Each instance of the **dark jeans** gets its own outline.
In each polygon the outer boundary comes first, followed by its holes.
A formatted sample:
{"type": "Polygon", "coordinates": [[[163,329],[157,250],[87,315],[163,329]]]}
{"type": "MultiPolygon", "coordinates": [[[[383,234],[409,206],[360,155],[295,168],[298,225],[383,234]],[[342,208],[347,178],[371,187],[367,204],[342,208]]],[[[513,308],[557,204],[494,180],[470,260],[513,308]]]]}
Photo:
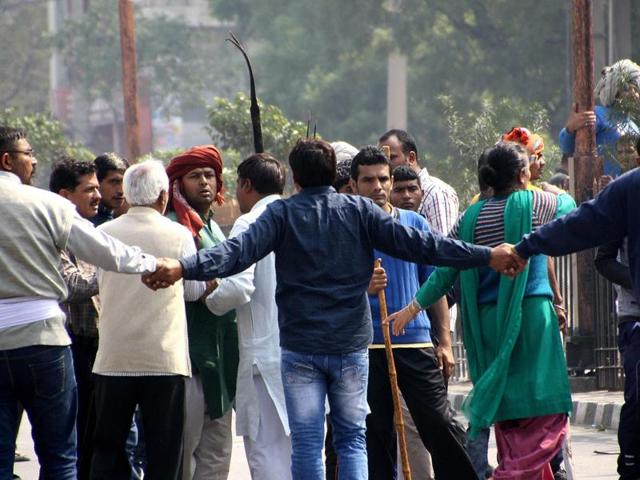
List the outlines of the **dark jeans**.
{"type": "Polygon", "coordinates": [[[487,474],[490,470],[488,459],[488,447],[490,436],[490,428],[486,428],[481,430],[476,438],[472,439],[467,436],[466,449],[478,478],[482,479],[489,478],[487,474]]]}
{"type": "Polygon", "coordinates": [[[77,423],[78,445],[78,480],[85,480],[89,478],[91,460],[93,452],[93,438],[95,427],[94,380],[92,370],[97,352],[98,339],[94,337],[80,336],[72,336],[72,343],[71,348],[73,356],[75,374],[78,391],[78,410],[77,423]]]}
{"type": "MultiPolygon", "coordinates": [[[[398,384],[424,445],[431,454],[436,478],[463,480],[476,480],[477,476],[464,448],[465,432],[461,425],[453,419],[449,406],[443,377],[439,369],[435,352],[433,348],[394,349],[394,357],[397,374],[398,384]]],[[[396,467],[396,433],[393,418],[393,405],[385,349],[373,349],[369,351],[370,360],[368,402],[372,412],[367,418],[367,443],[369,474],[370,480],[387,480],[393,478],[396,467]]]]}
{"type": "Polygon", "coordinates": [[[12,479],[18,411],[18,403],[22,404],[30,420],[35,449],[40,465],[40,480],[76,480],[76,436],[77,390],[73,370],[73,362],[70,348],[57,346],[30,346],[17,349],[0,351],[0,480],[12,479]]]}
{"type": "Polygon", "coordinates": [[[149,480],[177,480],[181,473],[182,446],[185,398],[184,376],[160,376],[120,377],[96,375],[95,386],[96,412],[97,416],[94,449],[90,476],[94,480],[130,480],[131,468],[126,452],[125,447],[136,405],[140,408],[145,433],[147,464],[145,478],[149,480]]]}
{"type": "MultiPolygon", "coordinates": [[[[638,377],[640,373],[640,325],[631,320],[623,322],[619,325],[619,332],[618,345],[622,355],[625,378],[624,396],[625,402],[621,410],[618,432],[618,440],[620,448],[620,454],[618,460],[618,471],[621,480],[634,479],[640,478],[640,414],[639,393],[640,383],[638,377]]],[[[635,320],[640,321],[640,317],[635,320]]]]}

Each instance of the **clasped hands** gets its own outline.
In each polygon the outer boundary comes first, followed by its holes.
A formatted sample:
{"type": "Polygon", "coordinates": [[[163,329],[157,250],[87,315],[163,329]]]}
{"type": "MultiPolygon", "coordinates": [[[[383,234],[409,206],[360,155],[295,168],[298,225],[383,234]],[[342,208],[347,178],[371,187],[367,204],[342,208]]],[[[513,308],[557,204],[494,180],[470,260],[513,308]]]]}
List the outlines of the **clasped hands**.
{"type": "Polygon", "coordinates": [[[182,266],[178,260],[167,258],[157,258],[156,270],[152,273],[142,275],[142,282],[148,287],[154,291],[160,289],[167,288],[182,278],[183,274],[182,266]]]}
{"type": "Polygon", "coordinates": [[[492,249],[489,266],[497,272],[508,276],[512,278],[516,275],[524,270],[527,264],[527,260],[521,258],[514,246],[508,243],[504,243],[492,249]]]}

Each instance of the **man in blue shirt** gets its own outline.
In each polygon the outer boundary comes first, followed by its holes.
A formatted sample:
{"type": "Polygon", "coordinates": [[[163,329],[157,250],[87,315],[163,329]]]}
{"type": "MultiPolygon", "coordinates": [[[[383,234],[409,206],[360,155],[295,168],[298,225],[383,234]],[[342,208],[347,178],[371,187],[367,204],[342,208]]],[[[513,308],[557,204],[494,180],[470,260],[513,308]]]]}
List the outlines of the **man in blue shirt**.
{"type": "MultiPolygon", "coordinates": [[[[420,436],[411,437],[408,448],[412,474],[417,478],[431,478],[428,460],[423,453],[426,446],[432,455],[436,478],[472,478],[476,475],[464,448],[465,432],[459,424],[453,421],[448,404],[443,374],[448,377],[454,366],[447,300],[443,297],[430,308],[429,315],[424,310],[407,328],[405,335],[391,338],[399,388],[420,436]],[[440,341],[436,352],[431,336],[432,325],[440,341]],[[438,364],[443,366],[442,374],[438,364]]],[[[387,480],[396,474],[396,435],[394,425],[394,410],[382,330],[378,292],[385,290],[389,311],[397,311],[410,302],[433,270],[431,266],[404,261],[375,250],[375,256],[382,259],[383,273],[375,271],[368,291],[373,323],[374,337],[369,349],[369,367],[368,402],[372,413],[367,418],[367,444],[369,479],[387,480]],[[388,283],[375,281],[383,274],[388,283]]],[[[394,207],[389,202],[392,186],[390,164],[382,150],[370,146],[362,149],[355,157],[351,165],[351,184],[354,192],[371,199],[384,211],[400,223],[427,232],[431,231],[427,221],[415,212],[394,207]]]]}
{"type": "Polygon", "coordinates": [[[273,202],[247,231],[213,248],[200,250],[197,255],[176,260],[164,259],[159,262],[160,273],[143,277],[143,281],[152,289],[163,288],[182,278],[187,279],[225,277],[242,271],[271,252],[275,252],[277,281],[276,300],[279,310],[280,342],[282,349],[282,374],[292,439],[292,473],[295,480],[320,480],[324,478],[321,456],[324,433],[324,402],[328,395],[334,429],[334,443],[340,462],[340,473],[345,478],[367,478],[367,463],[365,429],[368,362],[367,348],[372,340],[371,314],[366,293],[372,273],[373,249],[416,263],[454,266],[461,269],[490,265],[499,272],[513,273],[517,265],[510,246],[502,245],[494,249],[472,245],[402,226],[367,198],[338,194],[332,187],[336,169],[335,153],[326,141],[301,138],[290,153],[289,160],[298,193],[290,198],[273,202]]]}

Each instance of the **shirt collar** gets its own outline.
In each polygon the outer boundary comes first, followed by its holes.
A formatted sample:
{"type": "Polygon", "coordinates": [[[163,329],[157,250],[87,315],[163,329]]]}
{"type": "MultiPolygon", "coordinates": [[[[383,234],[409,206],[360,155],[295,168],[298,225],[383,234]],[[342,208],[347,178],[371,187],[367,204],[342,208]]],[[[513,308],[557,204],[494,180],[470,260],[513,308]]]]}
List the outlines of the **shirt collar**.
{"type": "Polygon", "coordinates": [[[4,179],[16,183],[20,184],[22,183],[19,177],[13,173],[12,172],[4,171],[0,170],[0,179],[4,179]]]}
{"type": "Polygon", "coordinates": [[[328,185],[323,185],[325,186],[307,187],[302,189],[298,194],[314,195],[332,193],[336,193],[336,190],[332,186],[328,185]]]}
{"type": "Polygon", "coordinates": [[[251,211],[255,210],[272,202],[281,198],[280,195],[276,194],[272,194],[262,198],[257,202],[254,205],[251,209],[251,211]]]}

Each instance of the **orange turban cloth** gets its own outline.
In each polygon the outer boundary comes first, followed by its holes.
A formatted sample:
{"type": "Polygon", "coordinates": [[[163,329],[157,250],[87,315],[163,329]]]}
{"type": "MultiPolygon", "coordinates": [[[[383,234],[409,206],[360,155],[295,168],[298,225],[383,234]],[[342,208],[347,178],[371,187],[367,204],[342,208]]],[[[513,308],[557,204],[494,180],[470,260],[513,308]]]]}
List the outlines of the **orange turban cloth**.
{"type": "Polygon", "coordinates": [[[541,155],[544,149],[544,141],[540,135],[532,133],[527,129],[523,127],[514,127],[508,132],[502,135],[501,140],[506,142],[509,141],[517,143],[523,146],[527,150],[530,155],[541,155]]]}
{"type": "Polygon", "coordinates": [[[221,155],[218,149],[212,145],[196,146],[173,158],[166,169],[170,181],[169,194],[169,206],[175,211],[178,222],[188,228],[197,240],[200,230],[204,224],[198,213],[189,205],[180,188],[180,179],[189,172],[197,168],[212,168],[215,173],[217,190],[214,201],[219,205],[224,204],[224,187],[222,175],[223,164],[221,155]]]}

